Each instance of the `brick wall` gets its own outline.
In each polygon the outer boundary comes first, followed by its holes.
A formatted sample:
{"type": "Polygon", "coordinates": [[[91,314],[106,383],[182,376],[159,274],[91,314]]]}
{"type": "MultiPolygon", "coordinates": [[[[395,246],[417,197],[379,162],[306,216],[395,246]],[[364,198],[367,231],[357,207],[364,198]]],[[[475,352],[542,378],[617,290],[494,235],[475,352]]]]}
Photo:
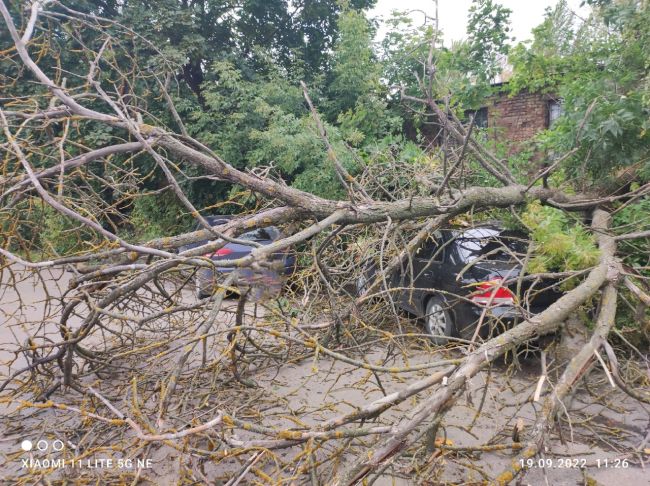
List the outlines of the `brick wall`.
{"type": "Polygon", "coordinates": [[[487,105],[488,113],[488,128],[491,137],[498,141],[522,142],[529,139],[548,126],[548,96],[535,93],[523,92],[511,97],[506,93],[496,95],[490,99],[487,105]]]}

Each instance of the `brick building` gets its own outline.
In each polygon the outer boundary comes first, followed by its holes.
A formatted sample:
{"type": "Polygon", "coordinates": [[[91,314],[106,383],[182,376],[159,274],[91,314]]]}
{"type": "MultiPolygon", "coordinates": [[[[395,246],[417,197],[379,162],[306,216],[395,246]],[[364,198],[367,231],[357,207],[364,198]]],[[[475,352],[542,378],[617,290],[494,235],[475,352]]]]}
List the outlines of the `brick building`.
{"type": "MultiPolygon", "coordinates": [[[[465,112],[464,121],[468,121],[473,114],[475,118],[475,126],[487,131],[489,139],[495,142],[510,142],[510,154],[517,152],[517,145],[531,139],[541,131],[549,128],[562,113],[561,99],[552,95],[523,91],[512,96],[507,89],[507,80],[492,85],[498,89],[496,93],[485,100],[484,106],[477,110],[469,110],[465,112]]],[[[405,125],[405,130],[409,139],[416,140],[420,132],[432,147],[442,145],[442,130],[440,122],[433,118],[418,129],[412,124],[405,125]]]]}
{"type": "Polygon", "coordinates": [[[523,92],[511,96],[506,90],[502,90],[487,100],[485,106],[478,110],[475,115],[476,127],[487,128],[490,138],[496,141],[522,142],[530,139],[541,131],[550,127],[554,121],[561,113],[561,105],[558,99],[547,94],[523,92]]]}

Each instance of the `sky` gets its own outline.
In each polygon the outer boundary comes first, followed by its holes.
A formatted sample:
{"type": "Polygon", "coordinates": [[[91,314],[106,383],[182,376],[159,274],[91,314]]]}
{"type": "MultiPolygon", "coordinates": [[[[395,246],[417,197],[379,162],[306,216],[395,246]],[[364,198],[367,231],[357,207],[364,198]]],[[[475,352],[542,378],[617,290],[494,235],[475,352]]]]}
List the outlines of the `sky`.
{"type": "MultiPolygon", "coordinates": [[[[510,18],[512,31],[511,35],[515,37],[517,42],[532,38],[531,30],[542,22],[546,7],[554,7],[558,0],[497,0],[498,3],[512,10],[510,18]]],[[[439,25],[444,35],[444,45],[449,46],[453,40],[462,40],[466,35],[466,28],[468,12],[472,0],[438,0],[439,25]]],[[[375,8],[370,11],[370,17],[384,16],[389,18],[391,10],[421,10],[431,17],[435,17],[435,0],[378,0],[375,8]]],[[[588,11],[588,7],[580,7],[581,0],[568,0],[569,7],[580,16],[585,17],[588,11]]],[[[412,12],[413,21],[424,22],[425,18],[423,12],[412,12]]],[[[380,31],[377,37],[383,37],[384,32],[380,31]]]]}

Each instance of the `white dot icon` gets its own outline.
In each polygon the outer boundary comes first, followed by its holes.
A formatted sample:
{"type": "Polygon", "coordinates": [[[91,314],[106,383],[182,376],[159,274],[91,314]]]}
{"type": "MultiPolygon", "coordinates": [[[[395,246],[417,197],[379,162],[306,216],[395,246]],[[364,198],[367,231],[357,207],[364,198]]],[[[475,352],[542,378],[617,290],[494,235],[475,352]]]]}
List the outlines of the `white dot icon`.
{"type": "Polygon", "coordinates": [[[23,451],[30,451],[33,447],[33,445],[31,441],[29,440],[25,440],[21,442],[21,447],[23,451]]]}

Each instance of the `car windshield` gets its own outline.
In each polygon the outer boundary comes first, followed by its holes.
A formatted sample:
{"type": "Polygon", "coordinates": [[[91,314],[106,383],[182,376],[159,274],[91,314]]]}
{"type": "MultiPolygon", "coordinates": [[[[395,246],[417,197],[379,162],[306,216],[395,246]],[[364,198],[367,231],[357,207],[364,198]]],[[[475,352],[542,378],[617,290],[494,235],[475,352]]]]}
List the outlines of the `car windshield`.
{"type": "Polygon", "coordinates": [[[490,228],[475,228],[461,233],[456,239],[456,245],[462,261],[469,263],[481,257],[485,256],[487,260],[507,261],[513,259],[513,254],[521,254],[526,252],[526,244],[522,237],[511,233],[490,228]]]}
{"type": "MultiPolygon", "coordinates": [[[[279,233],[276,227],[271,226],[264,228],[260,228],[244,233],[237,237],[238,239],[248,241],[274,241],[278,237],[279,233]]],[[[204,219],[213,227],[229,223],[232,216],[208,216],[204,219]]],[[[203,227],[198,221],[195,226],[195,230],[203,229],[203,227]]]]}

